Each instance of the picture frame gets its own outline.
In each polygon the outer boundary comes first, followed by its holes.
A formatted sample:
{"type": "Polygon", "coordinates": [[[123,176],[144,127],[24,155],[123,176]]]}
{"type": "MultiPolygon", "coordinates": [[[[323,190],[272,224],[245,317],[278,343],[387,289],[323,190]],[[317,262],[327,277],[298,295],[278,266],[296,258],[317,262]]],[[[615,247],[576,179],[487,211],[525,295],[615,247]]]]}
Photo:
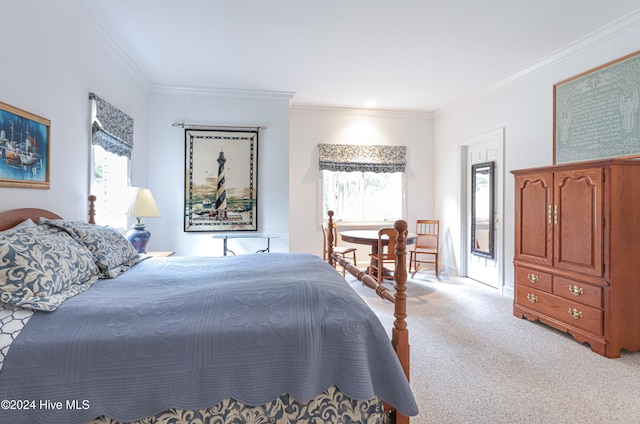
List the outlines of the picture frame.
{"type": "Polygon", "coordinates": [[[494,215],[495,193],[495,162],[491,161],[482,163],[472,164],[471,171],[471,253],[474,255],[490,259],[493,259],[495,255],[495,244],[494,240],[495,234],[495,219],[494,215]]]}
{"type": "Polygon", "coordinates": [[[555,84],[554,89],[554,115],[553,164],[557,164],[611,158],[640,157],[640,50],[555,84]]]}
{"type": "Polygon", "coordinates": [[[4,103],[0,102],[0,187],[11,187],[49,189],[50,185],[49,175],[50,159],[50,120],[44,118],[4,103]]]}
{"type": "Polygon", "coordinates": [[[257,175],[258,165],[258,130],[213,130],[185,128],[185,205],[184,232],[258,231],[257,175]]]}

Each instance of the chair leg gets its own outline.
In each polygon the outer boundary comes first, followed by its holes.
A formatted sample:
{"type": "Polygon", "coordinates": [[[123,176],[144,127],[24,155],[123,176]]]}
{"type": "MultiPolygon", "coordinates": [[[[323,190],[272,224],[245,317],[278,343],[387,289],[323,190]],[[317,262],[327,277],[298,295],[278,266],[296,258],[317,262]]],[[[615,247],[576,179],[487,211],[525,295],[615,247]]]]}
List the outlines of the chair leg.
{"type": "Polygon", "coordinates": [[[374,276],[375,269],[373,263],[373,258],[370,259],[370,264],[367,270],[369,275],[374,276]]]}
{"type": "MultiPolygon", "coordinates": [[[[357,266],[355,259],[355,252],[353,252],[354,266],[357,266]]],[[[343,276],[344,278],[346,274],[346,270],[344,266],[343,268],[343,276]]],[[[345,258],[346,260],[346,255],[345,258]]]]}

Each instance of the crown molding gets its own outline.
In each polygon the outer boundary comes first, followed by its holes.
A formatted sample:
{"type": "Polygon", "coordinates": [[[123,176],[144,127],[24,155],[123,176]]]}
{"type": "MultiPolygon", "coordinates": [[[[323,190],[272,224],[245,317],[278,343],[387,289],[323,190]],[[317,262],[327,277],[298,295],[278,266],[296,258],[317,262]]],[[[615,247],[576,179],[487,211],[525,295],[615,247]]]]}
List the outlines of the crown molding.
{"type": "Polygon", "coordinates": [[[441,108],[434,112],[436,119],[441,118],[445,116],[456,108],[469,102],[474,98],[479,96],[497,91],[510,85],[525,79],[537,72],[559,63],[575,55],[585,52],[602,44],[612,40],[640,27],[640,7],[612,22],[564,47],[545,57],[533,65],[499,82],[470,94],[441,108]]]}
{"type": "Polygon", "coordinates": [[[333,113],[342,114],[349,114],[363,116],[370,116],[383,115],[387,116],[391,115],[404,116],[413,116],[425,118],[433,118],[434,115],[432,111],[404,109],[390,109],[368,108],[363,108],[340,106],[334,106],[307,104],[292,104],[289,111],[296,112],[333,113]]]}
{"type": "Polygon", "coordinates": [[[181,86],[172,85],[152,84],[150,88],[151,92],[157,94],[187,95],[192,96],[220,97],[252,99],[281,100],[290,102],[296,92],[275,91],[265,90],[242,89],[211,87],[181,86]]]}
{"type": "Polygon", "coordinates": [[[148,77],[122,49],[117,44],[97,23],[93,18],[84,11],[75,0],[53,0],[57,7],[61,10],[80,28],[95,42],[104,48],[117,62],[121,64],[126,71],[138,82],[144,87],[148,89],[152,83],[148,77]]]}
{"type": "Polygon", "coordinates": [[[623,35],[627,32],[635,29],[640,26],[640,8],[639,8],[617,19],[595,31],[575,41],[545,57],[535,64],[501,81],[486,88],[485,92],[490,92],[495,91],[526,78],[535,73],[546,68],[563,61],[573,56],[587,51],[601,44],[623,35]]]}

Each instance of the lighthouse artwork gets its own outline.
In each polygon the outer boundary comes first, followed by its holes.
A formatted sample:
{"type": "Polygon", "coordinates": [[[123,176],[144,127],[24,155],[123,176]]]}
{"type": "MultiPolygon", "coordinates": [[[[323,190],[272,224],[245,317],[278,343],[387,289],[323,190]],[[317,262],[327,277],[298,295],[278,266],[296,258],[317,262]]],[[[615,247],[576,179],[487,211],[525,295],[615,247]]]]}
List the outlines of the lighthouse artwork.
{"type": "Polygon", "coordinates": [[[226,194],[225,185],[224,168],[226,161],[224,156],[224,152],[221,151],[217,161],[219,165],[218,171],[217,188],[216,207],[216,211],[223,212],[226,218],[226,194]]]}
{"type": "Polygon", "coordinates": [[[258,135],[257,130],[246,131],[204,130],[186,128],[185,133],[185,213],[184,230],[190,232],[233,231],[257,231],[257,141],[258,135]]]}

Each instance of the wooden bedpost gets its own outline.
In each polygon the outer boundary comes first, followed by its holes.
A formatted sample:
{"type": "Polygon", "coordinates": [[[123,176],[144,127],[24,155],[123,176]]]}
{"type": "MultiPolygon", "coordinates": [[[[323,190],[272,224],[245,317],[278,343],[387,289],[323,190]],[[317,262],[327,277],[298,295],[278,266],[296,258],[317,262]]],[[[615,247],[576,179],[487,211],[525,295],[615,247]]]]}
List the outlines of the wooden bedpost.
{"type": "MultiPolygon", "coordinates": [[[[406,284],[407,278],[406,253],[406,239],[408,231],[408,225],[406,221],[402,220],[395,221],[394,227],[398,233],[395,253],[396,259],[394,275],[395,283],[395,310],[394,314],[395,318],[394,325],[392,332],[392,344],[397,354],[408,381],[410,379],[410,353],[407,324],[406,321],[407,316],[406,303],[407,296],[406,294],[407,288],[406,284]]],[[[396,411],[396,424],[409,424],[409,418],[396,411]]]]}
{"type": "Polygon", "coordinates": [[[87,221],[91,224],[95,224],[95,206],[96,196],[94,195],[89,195],[88,197],[89,205],[88,210],[88,214],[89,220],[87,221]]]}
{"type": "Polygon", "coordinates": [[[328,210],[328,217],[327,229],[328,227],[327,236],[327,252],[329,264],[335,267],[335,264],[333,256],[334,236],[333,227],[334,223],[333,222],[333,217],[334,213],[332,210],[328,210]]]}
{"type": "MultiPolygon", "coordinates": [[[[395,287],[395,295],[388,288],[378,283],[377,279],[348,262],[345,258],[333,255],[333,248],[334,242],[333,231],[329,231],[326,241],[330,265],[339,264],[348,272],[368,287],[373,288],[379,297],[394,303],[394,314],[395,318],[391,342],[408,381],[410,377],[410,354],[408,332],[406,319],[407,315],[406,300],[407,282],[406,242],[408,231],[408,223],[403,220],[397,220],[394,225],[397,235],[397,240],[395,252],[396,258],[394,273],[395,287]]],[[[398,424],[409,424],[409,417],[401,414],[385,401],[384,406],[386,411],[392,411],[392,422],[398,424]]],[[[328,211],[328,223],[330,229],[333,224],[333,211],[328,211]]]]}

